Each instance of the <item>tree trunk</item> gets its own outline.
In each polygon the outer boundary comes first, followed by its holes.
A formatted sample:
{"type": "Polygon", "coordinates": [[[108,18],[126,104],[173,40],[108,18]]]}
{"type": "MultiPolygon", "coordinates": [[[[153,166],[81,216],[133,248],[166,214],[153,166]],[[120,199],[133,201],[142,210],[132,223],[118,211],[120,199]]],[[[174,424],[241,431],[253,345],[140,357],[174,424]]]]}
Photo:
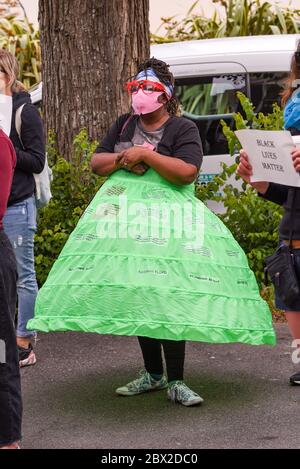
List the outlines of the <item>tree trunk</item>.
{"type": "Polygon", "coordinates": [[[39,18],[41,34],[43,73],[43,114],[47,131],[53,130],[56,135],[58,148],[61,155],[70,161],[73,138],[83,127],[87,128],[90,137],[100,141],[116,117],[129,110],[129,98],[123,88],[124,82],[135,73],[137,63],[149,56],[149,0],[39,0],[39,18]]]}

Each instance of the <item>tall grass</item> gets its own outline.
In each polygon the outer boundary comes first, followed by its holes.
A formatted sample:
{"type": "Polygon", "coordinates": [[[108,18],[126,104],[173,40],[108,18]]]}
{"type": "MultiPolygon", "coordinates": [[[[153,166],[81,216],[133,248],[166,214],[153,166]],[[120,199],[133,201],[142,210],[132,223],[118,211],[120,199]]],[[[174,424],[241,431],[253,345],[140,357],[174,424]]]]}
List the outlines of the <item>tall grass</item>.
{"type": "Polygon", "coordinates": [[[184,19],[177,21],[176,17],[162,18],[162,24],[160,28],[164,30],[164,34],[151,34],[152,43],[159,43],[199,39],[223,37],[277,34],[286,34],[299,33],[300,29],[300,9],[296,9],[291,7],[282,8],[277,5],[271,5],[269,2],[261,0],[212,0],[218,8],[215,7],[213,15],[209,18],[205,17],[203,8],[196,12],[196,7],[199,7],[199,0],[192,4],[184,19]]]}
{"type": "Polygon", "coordinates": [[[19,78],[24,84],[28,88],[41,81],[41,57],[40,36],[39,31],[34,28],[32,24],[30,24],[26,18],[22,19],[11,16],[8,16],[0,18],[0,47],[9,50],[18,60],[20,67],[20,74],[19,78]]]}

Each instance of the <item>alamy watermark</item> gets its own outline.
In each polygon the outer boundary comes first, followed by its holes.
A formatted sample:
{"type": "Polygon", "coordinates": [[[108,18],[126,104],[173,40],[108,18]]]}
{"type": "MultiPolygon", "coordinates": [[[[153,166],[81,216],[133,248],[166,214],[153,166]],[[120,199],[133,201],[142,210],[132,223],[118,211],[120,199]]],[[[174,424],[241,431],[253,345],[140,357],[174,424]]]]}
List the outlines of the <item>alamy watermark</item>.
{"type": "Polygon", "coordinates": [[[299,364],[300,362],[300,339],[294,339],[292,343],[292,348],[296,348],[295,349],[292,354],[292,360],[293,364],[299,364]]]}
{"type": "Polygon", "coordinates": [[[203,245],[204,235],[204,206],[201,204],[195,204],[191,201],[187,201],[183,203],[177,202],[169,202],[161,201],[148,203],[130,201],[125,195],[121,195],[112,203],[99,203],[93,216],[94,219],[98,220],[96,232],[99,238],[130,238],[135,239],[149,237],[153,239],[184,239],[196,242],[197,245],[203,245]]]}

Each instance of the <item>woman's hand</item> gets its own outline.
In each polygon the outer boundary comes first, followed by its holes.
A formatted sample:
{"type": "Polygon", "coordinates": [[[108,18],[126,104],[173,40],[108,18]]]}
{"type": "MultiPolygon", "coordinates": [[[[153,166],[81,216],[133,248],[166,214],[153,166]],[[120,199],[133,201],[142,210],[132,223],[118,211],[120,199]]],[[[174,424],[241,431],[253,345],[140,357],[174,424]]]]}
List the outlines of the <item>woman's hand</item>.
{"type": "Polygon", "coordinates": [[[145,173],[149,168],[150,167],[143,163],[140,163],[134,166],[130,169],[130,172],[134,172],[133,173],[141,176],[141,175],[145,174],[145,173]]]}
{"type": "Polygon", "coordinates": [[[142,162],[132,165],[131,160],[133,159],[132,158],[128,160],[126,155],[124,153],[128,151],[124,149],[124,151],[118,154],[116,158],[116,165],[117,169],[125,169],[138,175],[143,175],[149,168],[149,166],[142,162]]]}
{"type": "Polygon", "coordinates": [[[238,174],[241,176],[244,181],[251,184],[251,186],[255,188],[256,190],[262,194],[266,193],[267,190],[269,186],[269,183],[264,181],[260,182],[255,182],[251,183],[250,179],[253,174],[252,167],[249,161],[247,153],[242,149],[240,151],[240,161],[238,166],[237,169],[238,174]]]}
{"type": "Polygon", "coordinates": [[[253,173],[252,171],[252,167],[249,162],[247,153],[242,149],[241,151],[240,149],[240,160],[237,169],[238,174],[240,175],[245,182],[250,183],[250,177],[251,177],[253,173]]]}
{"type": "Polygon", "coordinates": [[[294,148],[291,153],[293,161],[293,163],[294,167],[297,172],[300,172],[300,149],[298,148],[294,148]]]}
{"type": "Polygon", "coordinates": [[[139,146],[134,146],[121,152],[117,158],[117,164],[122,168],[131,170],[134,167],[140,163],[142,163],[145,152],[148,152],[149,150],[139,146]]]}

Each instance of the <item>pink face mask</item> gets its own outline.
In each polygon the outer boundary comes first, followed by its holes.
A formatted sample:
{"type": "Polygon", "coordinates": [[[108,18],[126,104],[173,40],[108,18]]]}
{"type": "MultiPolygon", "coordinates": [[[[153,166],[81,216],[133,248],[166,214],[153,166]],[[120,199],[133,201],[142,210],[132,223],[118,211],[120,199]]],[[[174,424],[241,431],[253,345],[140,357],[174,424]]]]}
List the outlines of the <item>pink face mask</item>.
{"type": "Polygon", "coordinates": [[[163,103],[158,102],[158,97],[162,95],[163,93],[159,91],[158,92],[154,92],[150,94],[145,94],[140,88],[137,93],[132,95],[132,106],[134,113],[139,115],[144,114],[148,114],[153,112],[163,106],[163,103]]]}

